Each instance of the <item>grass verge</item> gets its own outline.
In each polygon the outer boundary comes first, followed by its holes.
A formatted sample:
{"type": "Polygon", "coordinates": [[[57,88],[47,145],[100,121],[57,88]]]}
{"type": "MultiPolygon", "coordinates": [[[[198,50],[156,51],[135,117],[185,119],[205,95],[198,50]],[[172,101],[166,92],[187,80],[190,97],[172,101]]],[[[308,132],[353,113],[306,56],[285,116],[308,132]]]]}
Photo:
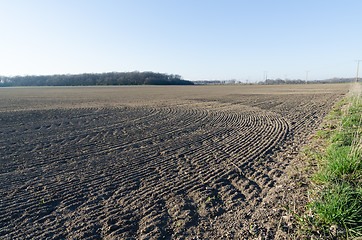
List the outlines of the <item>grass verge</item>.
{"type": "Polygon", "coordinates": [[[308,205],[309,217],[300,218],[304,225],[308,225],[325,237],[333,239],[350,239],[362,237],[362,172],[361,155],[362,143],[361,136],[362,132],[361,127],[362,105],[360,93],[361,93],[361,85],[356,84],[351,92],[350,96],[339,102],[326,119],[328,123],[324,125],[323,129],[317,132],[317,140],[319,144],[312,148],[308,148],[305,152],[308,158],[318,165],[317,170],[312,177],[311,183],[314,187],[310,194],[310,201],[308,205]]]}

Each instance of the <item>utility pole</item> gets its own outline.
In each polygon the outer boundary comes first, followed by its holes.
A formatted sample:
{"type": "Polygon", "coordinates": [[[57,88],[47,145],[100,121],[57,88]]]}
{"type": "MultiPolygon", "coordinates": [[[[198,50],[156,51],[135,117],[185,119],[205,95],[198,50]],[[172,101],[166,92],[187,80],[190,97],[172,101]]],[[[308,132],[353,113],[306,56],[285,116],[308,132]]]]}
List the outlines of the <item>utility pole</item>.
{"type": "Polygon", "coordinates": [[[306,71],[306,84],[308,84],[308,75],[309,71],[306,71]]]}
{"type": "Polygon", "coordinates": [[[357,71],[355,83],[359,82],[358,81],[359,65],[360,60],[357,60],[357,71]]]}

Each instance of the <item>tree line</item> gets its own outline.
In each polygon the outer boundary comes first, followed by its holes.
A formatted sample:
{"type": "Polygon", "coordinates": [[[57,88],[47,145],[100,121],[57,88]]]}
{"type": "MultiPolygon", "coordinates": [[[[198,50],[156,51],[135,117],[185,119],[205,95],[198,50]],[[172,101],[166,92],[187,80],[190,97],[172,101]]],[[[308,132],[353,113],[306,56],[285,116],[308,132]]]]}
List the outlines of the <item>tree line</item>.
{"type": "Polygon", "coordinates": [[[31,76],[18,76],[8,77],[0,76],[0,87],[27,86],[82,86],[105,85],[193,85],[193,82],[185,80],[179,75],[150,72],[140,72],[137,71],[133,72],[121,72],[99,73],[93,73],[58,75],[45,75],[39,76],[35,75],[31,76]]]}
{"type": "Polygon", "coordinates": [[[304,80],[299,79],[293,80],[284,80],[279,78],[277,79],[267,79],[264,81],[259,82],[258,84],[274,85],[283,84],[296,84],[315,83],[347,83],[354,82],[355,80],[355,78],[336,78],[321,80],[311,80],[307,82],[304,80]]]}

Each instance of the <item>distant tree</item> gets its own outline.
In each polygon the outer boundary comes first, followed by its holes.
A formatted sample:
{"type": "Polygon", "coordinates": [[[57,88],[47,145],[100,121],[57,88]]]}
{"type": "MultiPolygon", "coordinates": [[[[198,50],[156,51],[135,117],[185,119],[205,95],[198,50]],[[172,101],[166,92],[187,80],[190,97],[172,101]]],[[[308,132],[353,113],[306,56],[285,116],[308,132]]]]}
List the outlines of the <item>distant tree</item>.
{"type": "Polygon", "coordinates": [[[166,74],[150,72],[141,72],[136,71],[132,72],[115,72],[95,74],[89,74],[87,73],[75,75],[60,75],[38,76],[26,76],[4,77],[0,77],[0,87],[15,86],[76,86],[99,85],[193,85],[193,82],[182,79],[181,75],[166,74]]]}

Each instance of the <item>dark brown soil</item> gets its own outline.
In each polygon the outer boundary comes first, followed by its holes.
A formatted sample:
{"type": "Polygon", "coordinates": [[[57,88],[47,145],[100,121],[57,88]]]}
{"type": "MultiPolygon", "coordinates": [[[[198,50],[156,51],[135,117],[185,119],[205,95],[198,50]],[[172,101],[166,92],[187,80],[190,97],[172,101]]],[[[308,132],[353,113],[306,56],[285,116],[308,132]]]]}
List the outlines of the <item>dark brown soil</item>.
{"type": "Polygon", "coordinates": [[[246,86],[120,87],[28,88],[1,88],[0,93],[0,234],[2,239],[257,239],[289,239],[296,234],[290,214],[281,205],[294,206],[297,210],[303,206],[305,189],[298,178],[293,175],[293,166],[298,164],[295,157],[312,132],[318,128],[323,118],[335,102],[348,91],[349,85],[332,85],[246,86]]]}

